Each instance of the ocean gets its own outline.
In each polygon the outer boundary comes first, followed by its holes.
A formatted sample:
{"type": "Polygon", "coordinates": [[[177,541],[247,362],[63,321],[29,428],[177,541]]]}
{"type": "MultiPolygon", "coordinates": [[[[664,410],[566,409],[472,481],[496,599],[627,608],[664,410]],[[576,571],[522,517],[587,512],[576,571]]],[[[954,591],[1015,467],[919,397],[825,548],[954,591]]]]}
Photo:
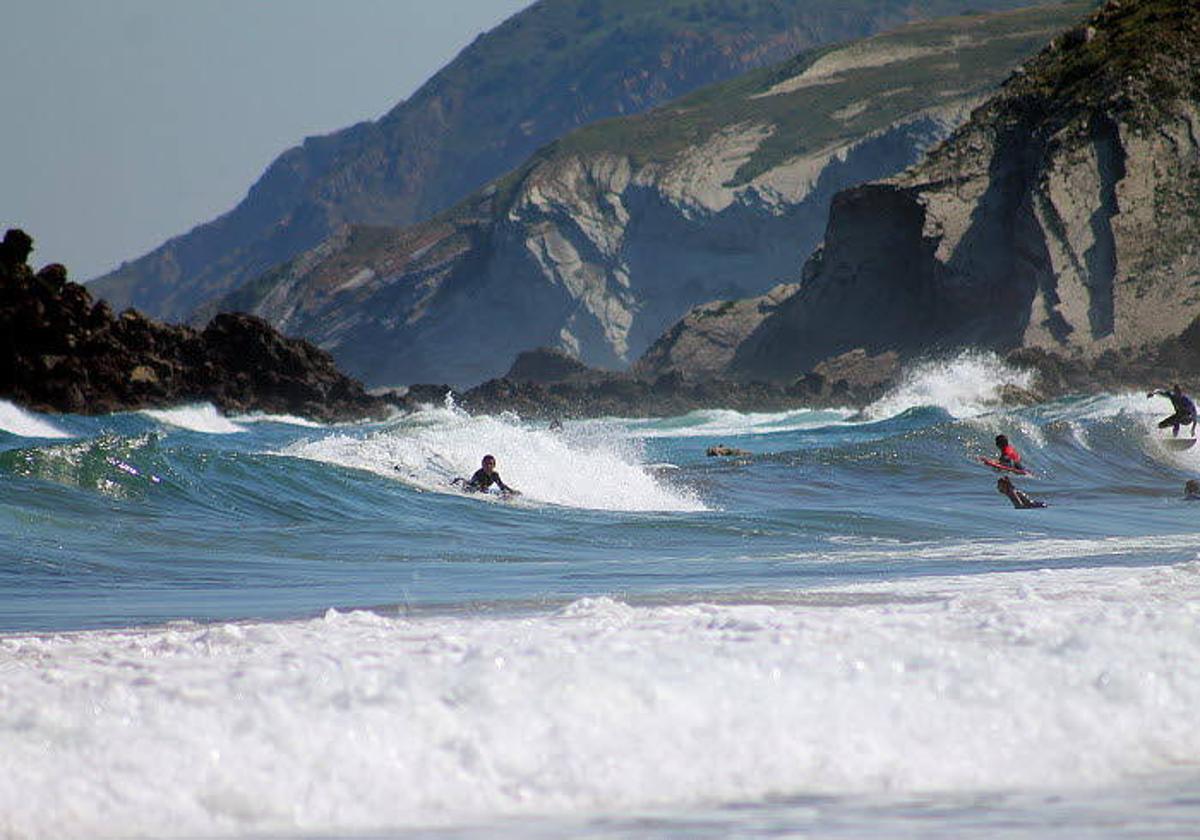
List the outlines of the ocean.
{"type": "Polygon", "coordinates": [[[353,838],[930,837],[1094,838],[1200,837],[1200,504],[1183,500],[1183,482],[1200,474],[1200,449],[1173,450],[1154,426],[1170,404],[1138,394],[1089,395],[1018,408],[999,406],[999,387],[1031,383],[992,356],[916,365],[900,387],[864,411],[814,409],[761,415],[709,410],[666,419],[567,420],[561,432],[512,415],[471,416],[448,402],[379,423],[321,426],[291,417],[224,417],[206,405],[96,417],[40,415],[0,402],[0,836],[7,838],[353,838]],[[1015,483],[1049,507],[1016,511],[996,490],[996,475],[978,463],[1005,432],[1036,473],[1015,483]],[[448,481],[473,472],[486,452],[520,498],[459,494],[448,481]],[[744,449],[742,457],[706,457],[713,443],[744,449]]]}

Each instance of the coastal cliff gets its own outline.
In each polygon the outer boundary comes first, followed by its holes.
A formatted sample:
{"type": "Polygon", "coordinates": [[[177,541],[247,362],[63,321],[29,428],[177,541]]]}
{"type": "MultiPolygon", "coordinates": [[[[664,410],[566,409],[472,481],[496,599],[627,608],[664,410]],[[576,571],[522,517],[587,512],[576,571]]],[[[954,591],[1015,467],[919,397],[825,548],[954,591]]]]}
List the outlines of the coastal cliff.
{"type": "Polygon", "coordinates": [[[538,345],[558,346],[592,367],[626,368],[689,308],[706,301],[761,294],[778,283],[798,280],[799,268],[823,232],[829,199],[844,186],[897,172],[958,125],[1000,80],[1057,32],[1083,18],[1085,3],[991,15],[974,15],[919,24],[860,42],[808,52],[786,62],[704,90],[647,114],[599,123],[555,141],[516,170],[430,222],[403,229],[349,225],[302,255],[219,301],[217,308],[252,311],[291,334],[304,335],[332,352],[342,366],[372,384],[444,380],[460,386],[501,375],[519,352],[538,345]]]}
{"type": "Polygon", "coordinates": [[[729,374],[787,381],[826,358],[858,348],[870,353],[893,351],[906,358],[969,347],[1016,353],[1015,358],[1053,369],[1118,368],[1125,360],[1174,359],[1171,349],[1200,313],[1200,6],[1188,0],[1112,0],[1084,24],[1057,37],[925,161],[900,176],[841,192],[834,200],[823,245],[806,265],[799,290],[775,309],[737,349],[729,374]]]}
{"type": "Polygon", "coordinates": [[[920,17],[979,9],[998,9],[1026,5],[1025,0],[884,0],[867,4],[842,0],[777,0],[751,3],[729,0],[647,3],[642,0],[541,0],[480,37],[411,96],[380,118],[320,137],[310,137],[275,160],[234,210],[175,238],[94,282],[91,289],[118,309],[131,305],[159,318],[203,320],[215,310],[194,311],[278,264],[317,245],[344,224],[405,225],[424,220],[518,165],[536,149],[575,128],[606,117],[638,113],[704,85],[773,63],[812,46],[867,35],[920,17]]]}

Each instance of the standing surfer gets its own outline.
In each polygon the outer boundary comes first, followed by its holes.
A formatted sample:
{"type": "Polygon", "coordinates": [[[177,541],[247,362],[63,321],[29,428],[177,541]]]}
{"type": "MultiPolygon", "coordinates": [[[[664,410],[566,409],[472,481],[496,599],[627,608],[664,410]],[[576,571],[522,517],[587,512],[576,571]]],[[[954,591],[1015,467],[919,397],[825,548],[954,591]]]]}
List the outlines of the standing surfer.
{"type": "Polygon", "coordinates": [[[1197,422],[1195,402],[1183,392],[1179,384],[1175,384],[1172,390],[1158,390],[1150,392],[1146,397],[1163,396],[1171,400],[1175,412],[1158,423],[1158,428],[1162,429],[1173,427],[1173,436],[1178,437],[1180,426],[1191,424],[1191,437],[1196,437],[1196,426],[1197,422]]]}

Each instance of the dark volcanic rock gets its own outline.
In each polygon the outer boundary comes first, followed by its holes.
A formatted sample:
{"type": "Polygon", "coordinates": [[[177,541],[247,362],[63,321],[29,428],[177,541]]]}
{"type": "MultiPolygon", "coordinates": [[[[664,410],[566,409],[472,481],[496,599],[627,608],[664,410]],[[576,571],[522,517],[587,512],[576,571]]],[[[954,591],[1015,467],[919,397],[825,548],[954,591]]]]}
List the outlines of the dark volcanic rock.
{"type": "Polygon", "coordinates": [[[367,395],[359,383],[339,373],[328,354],[305,341],[286,339],[258,317],[239,314],[218,314],[204,331],[159,323],[131,309],[115,317],[106,303],[94,303],[85,287],[69,282],[65,266],[51,263],[35,275],[26,264],[33,241],[20,230],[9,230],[0,249],[0,397],[43,412],[104,413],[199,400],[210,401],[225,411],[256,411],[295,414],[327,422],[386,414],[387,401],[367,395]]]}
{"type": "Polygon", "coordinates": [[[560,382],[586,373],[590,370],[581,362],[560,349],[548,347],[539,347],[534,350],[520,353],[515,360],[505,378],[514,381],[545,383],[560,382]]]}
{"type": "Polygon", "coordinates": [[[396,405],[412,409],[424,404],[440,404],[450,392],[456,404],[468,411],[493,414],[510,410],[524,417],[547,419],[612,416],[640,417],[677,415],[704,408],[725,408],[742,411],[777,411],[826,406],[862,406],[882,395],[900,373],[893,354],[869,358],[861,350],[829,363],[788,385],[751,381],[735,381],[715,378],[687,379],[678,370],[662,374],[651,380],[627,373],[597,370],[543,348],[521,356],[508,377],[490,380],[463,392],[455,392],[447,385],[413,385],[396,405]]]}

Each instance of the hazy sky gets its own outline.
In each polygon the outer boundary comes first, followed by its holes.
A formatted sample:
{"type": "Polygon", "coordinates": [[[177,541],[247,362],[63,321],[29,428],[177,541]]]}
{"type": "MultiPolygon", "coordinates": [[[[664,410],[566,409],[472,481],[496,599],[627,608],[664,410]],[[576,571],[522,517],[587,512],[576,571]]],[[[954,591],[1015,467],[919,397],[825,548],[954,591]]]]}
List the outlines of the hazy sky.
{"type": "Polygon", "coordinates": [[[276,155],[311,135],[327,133],[365,119],[376,119],[414,90],[477,36],[528,4],[531,0],[56,0],[4,0],[0,74],[0,228],[23,226],[35,239],[34,263],[63,262],[77,281],[92,278],[233,207],[276,155]]]}

